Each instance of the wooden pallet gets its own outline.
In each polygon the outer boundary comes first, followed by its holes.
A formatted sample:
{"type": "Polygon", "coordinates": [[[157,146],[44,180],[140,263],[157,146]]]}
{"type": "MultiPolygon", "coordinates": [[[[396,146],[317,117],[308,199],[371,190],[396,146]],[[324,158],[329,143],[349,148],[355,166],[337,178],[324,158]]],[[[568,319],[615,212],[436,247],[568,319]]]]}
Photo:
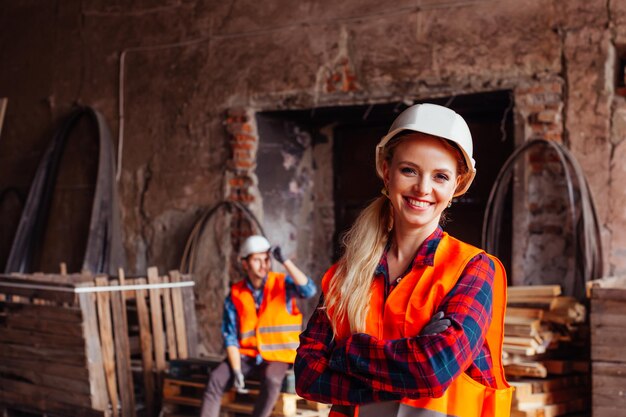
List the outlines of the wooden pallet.
{"type": "MultiPolygon", "coordinates": [[[[202,401],[202,396],[207,382],[197,379],[186,379],[164,378],[163,389],[164,416],[175,416],[185,407],[201,407],[202,401]]],[[[281,392],[272,412],[272,416],[283,417],[301,416],[306,417],[314,417],[326,415],[330,409],[327,405],[305,400],[296,394],[281,392]]],[[[251,389],[247,394],[240,394],[233,390],[227,392],[223,395],[221,411],[228,416],[239,414],[252,414],[254,403],[259,394],[259,390],[251,389]]]]}

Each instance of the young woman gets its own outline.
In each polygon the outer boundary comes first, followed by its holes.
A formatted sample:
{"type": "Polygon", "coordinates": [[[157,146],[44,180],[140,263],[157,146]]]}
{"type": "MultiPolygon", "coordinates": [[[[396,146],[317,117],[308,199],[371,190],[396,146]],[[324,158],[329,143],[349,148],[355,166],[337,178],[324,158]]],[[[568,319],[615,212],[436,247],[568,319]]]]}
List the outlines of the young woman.
{"type": "Polygon", "coordinates": [[[445,233],[439,225],[442,215],[455,196],[463,195],[476,174],[471,135],[464,119],[448,108],[431,104],[421,104],[410,107],[400,114],[376,148],[376,169],[384,184],[382,195],[365,208],[345,238],[345,252],[341,259],[326,272],[322,282],[323,293],[319,305],[301,336],[295,364],[296,388],[299,395],[315,401],[333,404],[330,416],[389,417],[419,416],[438,417],[509,416],[512,390],[506,382],[501,362],[504,310],[506,302],[506,276],[501,263],[494,257],[445,233]]]}

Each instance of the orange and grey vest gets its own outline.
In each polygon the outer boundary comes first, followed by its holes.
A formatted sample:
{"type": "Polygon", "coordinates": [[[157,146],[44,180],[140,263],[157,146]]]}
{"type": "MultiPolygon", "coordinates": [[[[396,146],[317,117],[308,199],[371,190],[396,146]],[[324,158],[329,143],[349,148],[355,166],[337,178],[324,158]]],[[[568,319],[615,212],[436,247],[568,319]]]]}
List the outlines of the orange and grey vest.
{"type": "Polygon", "coordinates": [[[291,313],[287,310],[285,274],[273,272],[269,272],[264,286],[262,303],[257,312],[253,295],[246,284],[246,280],[239,281],[231,287],[231,297],[237,311],[239,320],[240,354],[256,357],[259,353],[264,360],[293,363],[296,355],[302,324],[302,316],[296,304],[296,300],[292,298],[291,313]]]}
{"type": "MultiPolygon", "coordinates": [[[[445,232],[436,251],[433,266],[421,266],[408,273],[385,300],[383,279],[379,277],[373,280],[365,332],[380,339],[390,340],[416,336],[438,310],[443,299],[452,290],[469,261],[483,251],[449,236],[445,232]]],[[[454,380],[441,398],[402,399],[399,403],[377,403],[361,407],[361,416],[366,417],[371,415],[379,417],[395,416],[410,417],[509,417],[513,390],[506,381],[501,361],[506,300],[506,276],[503,266],[497,258],[488,255],[494,263],[496,269],[493,286],[493,299],[492,322],[487,332],[485,341],[488,345],[493,360],[493,372],[496,382],[495,388],[482,385],[464,373],[454,380]]],[[[338,329],[338,341],[350,336],[348,320],[344,319],[338,329]]],[[[322,282],[323,292],[327,292],[330,281],[337,267],[332,267],[325,275],[322,282]]],[[[360,415],[358,406],[355,415],[360,415]]]]}

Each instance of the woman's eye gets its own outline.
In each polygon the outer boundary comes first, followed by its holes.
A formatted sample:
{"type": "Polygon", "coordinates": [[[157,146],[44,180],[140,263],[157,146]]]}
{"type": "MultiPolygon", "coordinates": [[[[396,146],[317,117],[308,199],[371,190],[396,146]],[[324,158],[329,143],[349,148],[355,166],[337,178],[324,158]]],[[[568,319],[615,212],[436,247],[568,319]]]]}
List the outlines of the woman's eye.
{"type": "Polygon", "coordinates": [[[441,181],[448,181],[449,179],[449,177],[447,175],[443,174],[436,174],[435,177],[436,180],[441,181]]]}
{"type": "Polygon", "coordinates": [[[408,167],[404,167],[400,169],[400,171],[402,174],[411,175],[415,174],[417,172],[412,168],[408,167]]]}

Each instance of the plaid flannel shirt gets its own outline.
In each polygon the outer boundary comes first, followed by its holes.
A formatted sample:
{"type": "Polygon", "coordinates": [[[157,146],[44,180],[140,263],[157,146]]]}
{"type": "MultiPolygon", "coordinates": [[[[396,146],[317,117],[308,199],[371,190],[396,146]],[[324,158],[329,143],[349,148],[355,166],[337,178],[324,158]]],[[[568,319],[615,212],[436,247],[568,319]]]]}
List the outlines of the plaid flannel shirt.
{"type": "MultiPolygon", "coordinates": [[[[357,333],[342,341],[334,340],[331,324],[324,308],[323,295],[305,330],[301,335],[295,363],[296,387],[300,395],[315,401],[340,405],[356,405],[405,398],[437,397],[442,395],[453,380],[464,372],[479,383],[493,387],[495,383],[492,371],[492,362],[489,350],[485,343],[486,331],[491,323],[492,303],[492,287],[495,270],[493,262],[483,253],[476,256],[469,262],[457,283],[443,301],[439,308],[452,323],[448,329],[438,334],[390,340],[381,340],[363,333],[357,333]]],[[[423,242],[408,270],[423,265],[433,266],[435,253],[443,235],[442,228],[438,229],[423,242]]],[[[386,251],[375,273],[384,275],[387,283],[386,251]]],[[[393,291],[393,286],[389,285],[385,293],[393,291]]]]}

